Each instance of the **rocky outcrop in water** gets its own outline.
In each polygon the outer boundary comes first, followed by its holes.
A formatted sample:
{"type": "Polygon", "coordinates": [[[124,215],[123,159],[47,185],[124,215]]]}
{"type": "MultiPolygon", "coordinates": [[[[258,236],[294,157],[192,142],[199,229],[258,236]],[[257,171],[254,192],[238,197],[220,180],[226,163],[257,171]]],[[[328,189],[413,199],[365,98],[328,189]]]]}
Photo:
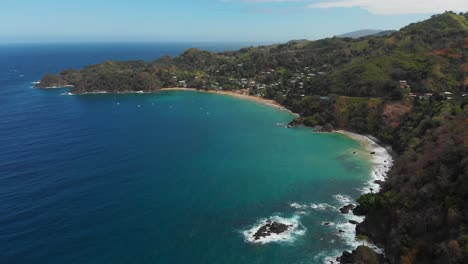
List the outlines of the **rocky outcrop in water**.
{"type": "Polygon", "coordinates": [[[258,230],[254,235],[255,240],[258,240],[265,237],[269,236],[273,234],[278,234],[282,233],[286,231],[293,226],[291,225],[287,225],[282,223],[276,222],[267,222],[265,225],[261,226],[258,230]]]}
{"type": "Polygon", "coordinates": [[[339,209],[342,214],[347,214],[355,208],[355,205],[351,204],[344,206],[343,207],[339,209]]]}

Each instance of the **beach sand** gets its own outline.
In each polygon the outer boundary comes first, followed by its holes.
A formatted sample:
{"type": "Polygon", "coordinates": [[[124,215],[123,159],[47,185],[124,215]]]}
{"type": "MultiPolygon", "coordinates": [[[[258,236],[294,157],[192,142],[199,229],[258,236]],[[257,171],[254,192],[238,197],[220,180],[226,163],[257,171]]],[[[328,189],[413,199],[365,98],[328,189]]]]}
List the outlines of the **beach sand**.
{"type": "MultiPolygon", "coordinates": [[[[371,178],[361,190],[363,194],[370,193],[377,193],[380,189],[380,185],[376,182],[382,182],[386,180],[388,172],[393,164],[393,160],[390,148],[386,148],[377,143],[373,137],[342,130],[338,130],[333,133],[338,133],[348,137],[358,142],[366,149],[366,153],[371,163],[371,178]]],[[[350,223],[349,219],[361,223],[366,218],[363,216],[357,216],[352,213],[343,215],[346,221],[341,223],[336,224],[336,229],[345,231],[340,235],[352,249],[362,245],[364,245],[372,249],[379,254],[385,254],[384,249],[371,242],[359,240],[356,237],[356,226],[350,223]]],[[[336,259],[337,257],[341,256],[341,252],[338,252],[338,254],[326,257],[324,263],[340,264],[336,259]]],[[[347,201],[342,203],[342,205],[353,203],[352,201],[347,201]]]]}
{"type": "Polygon", "coordinates": [[[256,96],[249,95],[243,94],[233,91],[210,90],[204,90],[192,88],[163,88],[159,90],[162,91],[194,91],[208,93],[218,94],[236,97],[242,99],[254,101],[258,103],[264,104],[278,109],[284,111],[288,112],[294,115],[298,116],[298,115],[289,110],[277,102],[273,100],[268,99],[256,96]]]}
{"type": "Polygon", "coordinates": [[[342,130],[338,130],[334,133],[339,133],[345,135],[354,140],[360,143],[368,152],[372,167],[371,176],[371,180],[367,184],[367,186],[363,189],[363,193],[377,192],[380,190],[380,186],[377,182],[382,182],[386,180],[388,171],[389,171],[393,164],[393,159],[390,148],[386,148],[377,143],[375,139],[370,136],[363,135],[354,133],[347,131],[342,130]]]}

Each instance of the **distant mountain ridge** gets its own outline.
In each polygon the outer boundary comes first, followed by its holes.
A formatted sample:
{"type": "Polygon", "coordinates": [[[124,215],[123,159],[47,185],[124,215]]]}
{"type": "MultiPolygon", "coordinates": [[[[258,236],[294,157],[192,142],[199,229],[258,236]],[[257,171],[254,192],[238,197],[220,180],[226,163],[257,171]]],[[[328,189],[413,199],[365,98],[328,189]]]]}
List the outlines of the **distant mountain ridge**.
{"type": "Polygon", "coordinates": [[[346,37],[353,38],[358,38],[368,36],[382,36],[390,34],[397,31],[393,30],[386,30],[366,29],[362,29],[364,30],[359,30],[346,33],[338,35],[335,37],[346,38],[346,37]]]}

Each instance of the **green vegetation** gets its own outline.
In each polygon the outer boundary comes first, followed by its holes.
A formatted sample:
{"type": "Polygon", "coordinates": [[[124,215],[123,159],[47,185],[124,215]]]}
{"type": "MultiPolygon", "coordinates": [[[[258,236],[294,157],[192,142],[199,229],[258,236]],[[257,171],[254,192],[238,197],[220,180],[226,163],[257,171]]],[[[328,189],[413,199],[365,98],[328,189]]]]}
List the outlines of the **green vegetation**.
{"type": "Polygon", "coordinates": [[[466,102],[440,101],[416,101],[414,107],[398,128],[393,131],[394,146],[401,154],[396,161],[380,193],[363,195],[358,201],[360,205],[354,210],[367,215],[366,221],[358,226],[358,233],[386,246],[387,255],[392,263],[468,263],[468,244],[466,228],[468,224],[468,108],[466,102]]]}
{"type": "Polygon", "coordinates": [[[380,194],[368,193],[370,194],[365,194],[360,197],[357,201],[359,205],[358,206],[356,211],[369,212],[369,210],[382,208],[384,206],[386,199],[380,194]]]}
{"type": "Polygon", "coordinates": [[[357,234],[356,239],[362,241],[367,241],[369,238],[367,236],[363,235],[358,235],[357,234]]]}
{"type": "MultiPolygon", "coordinates": [[[[135,61],[125,62],[110,61],[76,70],[67,70],[57,75],[45,75],[38,87],[73,85],[72,93],[106,92],[156,91],[163,87],[186,87],[221,90],[249,89],[249,94],[274,99],[301,116],[289,125],[321,126],[324,131],[342,128],[375,136],[384,143],[391,145],[399,155],[380,193],[362,195],[355,212],[367,215],[366,220],[357,227],[358,234],[384,245],[386,253],[392,263],[468,263],[468,112],[467,99],[461,95],[466,92],[468,65],[465,58],[468,45],[468,14],[448,12],[419,23],[411,24],[397,32],[360,38],[331,38],[315,41],[292,41],[285,44],[245,48],[238,51],[215,53],[191,49],[176,57],[164,57],[152,62],[135,61]]],[[[379,259],[362,247],[359,252],[372,257],[375,263],[379,259]]]]}
{"type": "Polygon", "coordinates": [[[369,36],[357,39],[347,38],[331,38],[314,41],[292,41],[285,44],[245,48],[240,50],[218,53],[189,49],[177,57],[164,57],[152,62],[146,63],[141,61],[125,62],[107,62],[87,67],[79,71],[65,71],[53,78],[49,75],[41,81],[40,87],[57,86],[65,83],[75,85],[71,92],[78,93],[101,91],[115,92],[142,91],[153,91],[162,87],[192,86],[192,88],[229,90],[249,87],[251,94],[263,96],[291,105],[303,95],[321,95],[336,94],[349,96],[374,97],[387,96],[397,85],[399,80],[407,80],[415,92],[462,92],[465,73],[464,60],[464,38],[468,29],[466,15],[459,15],[448,12],[426,21],[410,25],[397,32],[386,35],[369,36]]]}

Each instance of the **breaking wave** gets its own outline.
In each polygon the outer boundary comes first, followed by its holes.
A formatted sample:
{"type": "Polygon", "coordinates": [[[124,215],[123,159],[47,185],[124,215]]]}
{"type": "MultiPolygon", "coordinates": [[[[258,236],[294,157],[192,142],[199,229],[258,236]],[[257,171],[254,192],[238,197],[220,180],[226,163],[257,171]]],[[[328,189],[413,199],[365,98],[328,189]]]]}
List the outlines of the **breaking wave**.
{"type": "Polygon", "coordinates": [[[300,215],[294,215],[290,218],[286,218],[278,216],[272,216],[268,218],[263,218],[259,220],[251,227],[241,232],[242,233],[246,242],[250,243],[265,244],[274,242],[279,243],[291,243],[295,241],[299,237],[305,235],[306,229],[300,222],[300,215]],[[271,235],[257,239],[255,239],[254,234],[263,226],[270,222],[276,222],[288,225],[291,227],[288,230],[282,233],[278,234],[271,233],[271,235]]]}

